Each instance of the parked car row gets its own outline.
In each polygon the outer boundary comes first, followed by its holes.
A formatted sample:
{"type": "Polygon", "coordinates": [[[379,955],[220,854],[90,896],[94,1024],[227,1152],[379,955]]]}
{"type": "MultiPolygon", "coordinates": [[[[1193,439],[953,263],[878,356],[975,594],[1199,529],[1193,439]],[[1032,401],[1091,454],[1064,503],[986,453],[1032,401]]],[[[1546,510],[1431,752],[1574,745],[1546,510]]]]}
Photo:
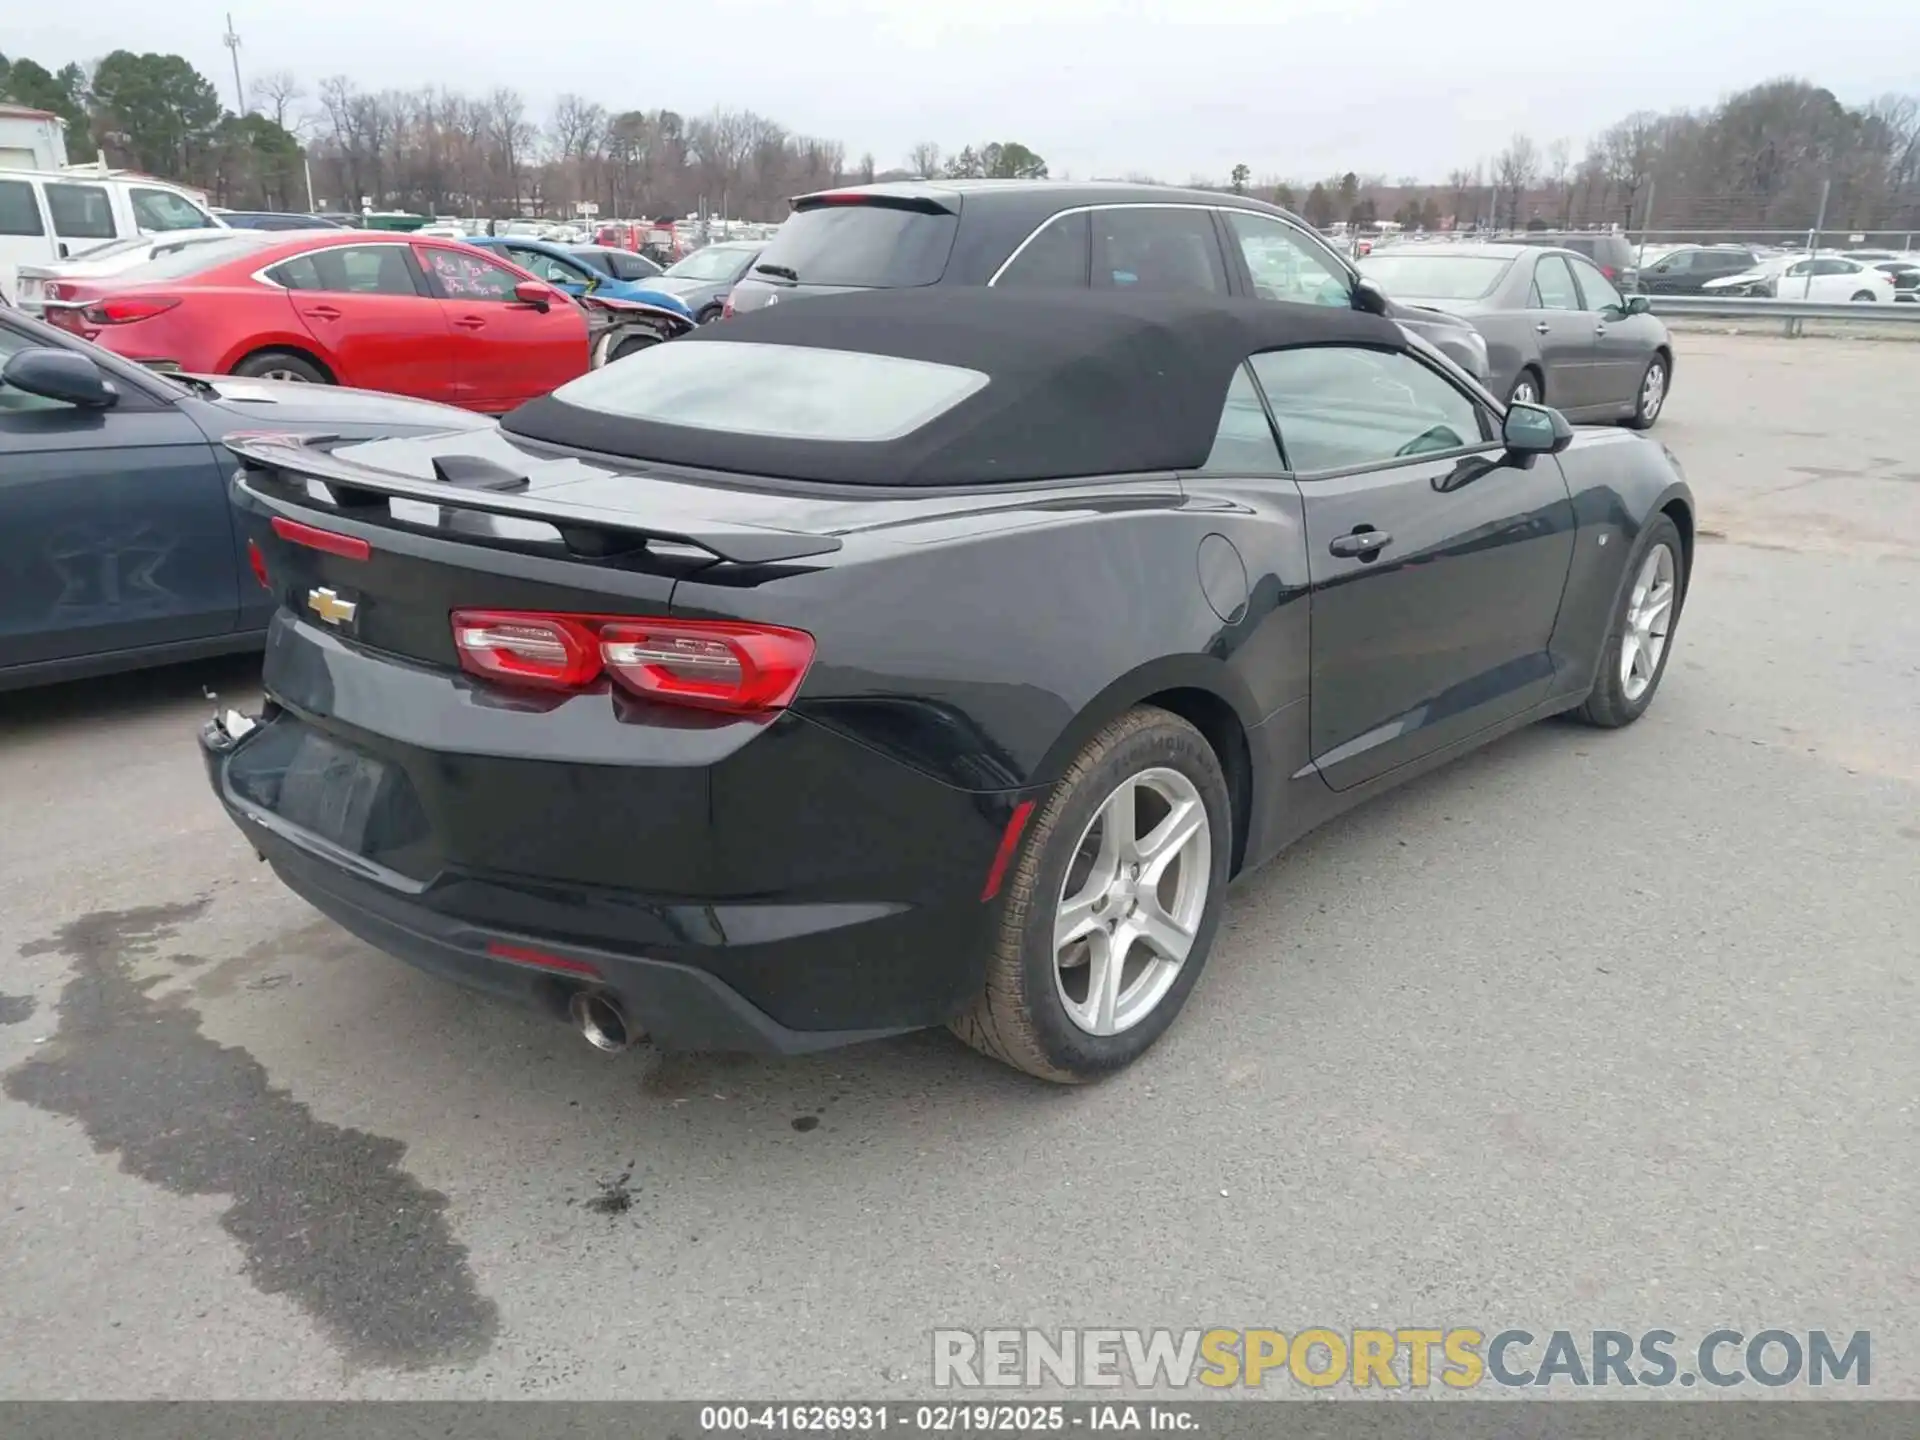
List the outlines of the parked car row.
{"type": "Polygon", "coordinates": [[[114,241],[184,230],[222,229],[226,226],[190,191],[146,176],[111,173],[92,167],[76,166],[59,171],[0,170],[0,304],[18,301],[17,268],[53,264],[114,241]]]}
{"type": "Polygon", "coordinates": [[[233,231],[212,242],[171,248],[130,269],[105,277],[61,277],[58,298],[40,302],[49,322],[155,370],[378,389],[498,414],[591,369],[597,357],[615,358],[691,328],[685,305],[667,295],[650,301],[628,294],[574,298],[500,256],[467,243],[336,228],[286,233],[233,231]],[[595,345],[617,327],[617,345],[595,345]]]}

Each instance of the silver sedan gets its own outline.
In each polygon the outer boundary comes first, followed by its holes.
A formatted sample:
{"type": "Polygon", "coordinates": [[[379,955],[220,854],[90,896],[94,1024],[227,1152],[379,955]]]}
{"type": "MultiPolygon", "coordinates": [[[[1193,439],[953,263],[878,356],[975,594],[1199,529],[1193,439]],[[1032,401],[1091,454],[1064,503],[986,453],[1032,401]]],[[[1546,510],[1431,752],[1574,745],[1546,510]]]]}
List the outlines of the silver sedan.
{"type": "Polygon", "coordinates": [[[1576,421],[1622,421],[1643,429],[1657,421],[1673,379],[1673,349],[1666,325],[1650,313],[1645,296],[1624,296],[1588,258],[1564,249],[1513,244],[1415,244],[1381,250],[1358,261],[1359,269],[1398,301],[1455,314],[1471,321],[1488,342],[1491,388],[1512,400],[1550,403],[1576,421]]]}

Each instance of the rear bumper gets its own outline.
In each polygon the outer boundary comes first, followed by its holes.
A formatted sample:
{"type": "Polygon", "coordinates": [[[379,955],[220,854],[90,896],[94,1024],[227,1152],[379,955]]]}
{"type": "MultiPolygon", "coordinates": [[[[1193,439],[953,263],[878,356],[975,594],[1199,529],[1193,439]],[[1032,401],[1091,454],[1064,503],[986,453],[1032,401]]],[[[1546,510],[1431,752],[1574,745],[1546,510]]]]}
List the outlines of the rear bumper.
{"type": "Polygon", "coordinates": [[[1021,795],[972,793],[929,778],[840,735],[792,716],[728,753],[710,732],[665,732],[620,724],[603,695],[604,726],[586,702],[571,717],[481,709],[486,722],[523,721],[530,744],[512,756],[500,752],[498,732],[462,727],[474,691],[462,678],[412,670],[403,703],[413,723],[369,724],[394,715],[387,663],[322,637],[293,637],[283,617],[269,642],[267,715],[236,742],[217,721],[200,732],[212,790],[249,842],[293,891],[365,942],[432,973],[563,1017],[575,992],[592,989],[616,996],[634,1028],[662,1048],[790,1055],[941,1024],[964,1006],[982,983],[996,907],[980,900],[1003,830],[1021,795]],[[325,660],[330,694],[300,685],[289,645],[325,660]],[[339,771],[295,757],[314,743],[346,767],[339,771]],[[661,745],[692,749],[686,764],[665,763],[661,745]]]}

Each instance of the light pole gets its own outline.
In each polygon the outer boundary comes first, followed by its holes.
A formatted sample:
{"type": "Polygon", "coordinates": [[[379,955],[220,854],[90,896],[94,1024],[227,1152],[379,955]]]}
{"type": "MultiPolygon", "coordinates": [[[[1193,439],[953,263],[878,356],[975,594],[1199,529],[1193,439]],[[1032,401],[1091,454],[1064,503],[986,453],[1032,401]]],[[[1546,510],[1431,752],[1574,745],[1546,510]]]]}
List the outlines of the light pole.
{"type": "Polygon", "coordinates": [[[244,116],[248,111],[239,63],[239,54],[241,38],[234,30],[230,12],[226,17],[227,29],[222,38],[225,45],[231,52],[236,92],[236,116],[244,116]]]}

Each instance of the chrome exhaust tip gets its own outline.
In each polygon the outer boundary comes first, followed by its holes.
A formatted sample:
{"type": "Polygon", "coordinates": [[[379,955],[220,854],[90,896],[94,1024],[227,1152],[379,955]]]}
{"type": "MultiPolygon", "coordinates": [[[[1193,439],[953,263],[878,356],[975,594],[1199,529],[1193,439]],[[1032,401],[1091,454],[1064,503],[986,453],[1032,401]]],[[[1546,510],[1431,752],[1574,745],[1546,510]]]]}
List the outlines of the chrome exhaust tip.
{"type": "Polygon", "coordinates": [[[589,1044],[604,1052],[619,1053],[628,1049],[634,1038],[623,1012],[610,996],[592,991],[579,991],[574,994],[569,1003],[569,1012],[572,1022],[589,1044]]]}

